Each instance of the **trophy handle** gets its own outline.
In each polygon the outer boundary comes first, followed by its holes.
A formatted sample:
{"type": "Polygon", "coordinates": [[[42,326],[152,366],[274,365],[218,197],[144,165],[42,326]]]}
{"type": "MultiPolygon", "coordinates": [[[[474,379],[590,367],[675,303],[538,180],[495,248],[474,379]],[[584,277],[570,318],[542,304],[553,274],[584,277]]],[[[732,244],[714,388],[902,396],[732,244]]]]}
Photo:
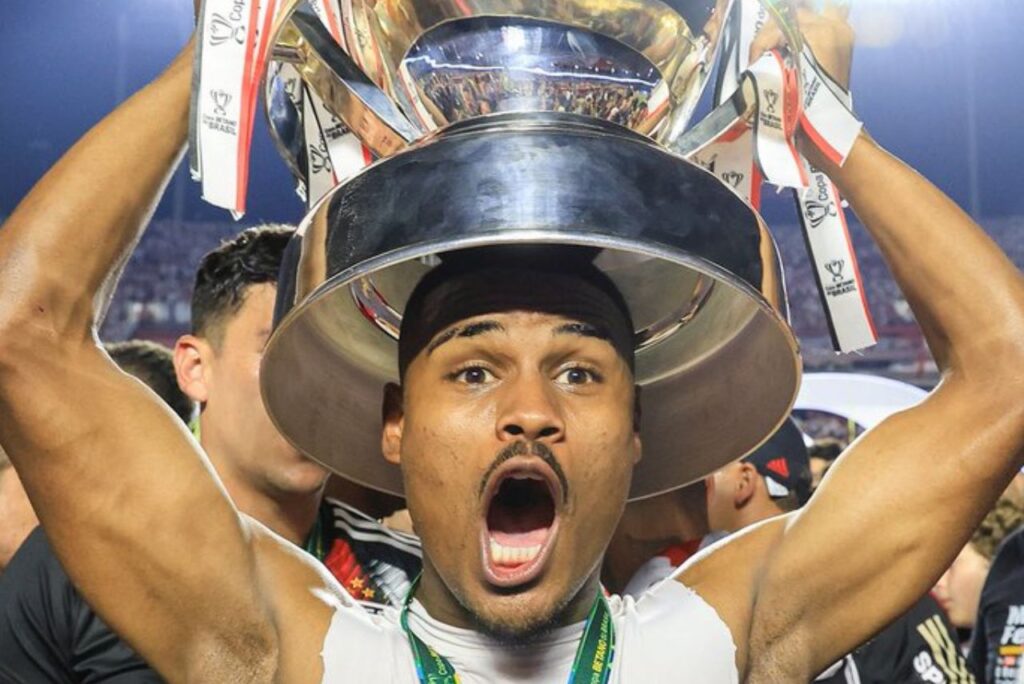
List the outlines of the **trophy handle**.
{"type": "Polygon", "coordinates": [[[739,87],[733,94],[698,123],[674,140],[666,145],[672,152],[688,159],[702,148],[717,141],[724,133],[736,125],[737,121],[748,121],[753,117],[757,102],[754,84],[750,78],[743,78],[739,87]]]}
{"type": "MultiPolygon", "coordinates": [[[[660,137],[662,144],[679,154],[686,156],[715,140],[739,118],[750,120],[756,109],[756,92],[749,79],[737,74],[736,92],[722,101],[720,97],[725,94],[716,89],[715,101],[722,102],[699,123],[689,127],[690,118],[704,89],[697,91],[689,102],[679,108],[667,129],[660,137]]],[[[725,5],[725,22],[708,26],[715,32],[729,32],[733,34],[733,43],[731,48],[716,36],[711,40],[704,38],[706,45],[715,45],[715,53],[709,54],[697,51],[693,58],[697,63],[685,71],[706,70],[710,64],[721,63],[724,51],[748,49],[746,44],[741,44],[739,23],[740,13],[746,11],[753,2],[741,0],[729,0],[725,5]]],[[[801,55],[804,43],[796,18],[796,10],[793,0],[756,0],[766,15],[774,20],[781,29],[792,54],[801,55]]],[[[799,89],[800,70],[793,72],[799,89]]],[[[744,71],[747,65],[744,58],[738,71],[744,71]]],[[[753,39],[754,35],[750,33],[748,40],[753,39]]]]}
{"type": "Polygon", "coordinates": [[[316,15],[303,7],[295,12],[290,20],[297,34],[297,40],[290,46],[275,46],[273,56],[275,60],[291,63],[299,72],[303,80],[322,100],[327,108],[333,113],[375,154],[380,157],[392,155],[423,135],[393,103],[383,91],[360,69],[352,58],[336,42],[316,15]]]}

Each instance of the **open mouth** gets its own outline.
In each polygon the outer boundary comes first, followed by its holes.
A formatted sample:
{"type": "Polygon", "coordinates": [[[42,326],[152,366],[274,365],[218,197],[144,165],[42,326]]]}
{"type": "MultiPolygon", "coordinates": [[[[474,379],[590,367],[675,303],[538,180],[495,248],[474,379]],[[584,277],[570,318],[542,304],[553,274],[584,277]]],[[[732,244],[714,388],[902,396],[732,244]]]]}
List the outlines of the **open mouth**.
{"type": "Polygon", "coordinates": [[[548,465],[531,460],[528,465],[508,463],[495,473],[487,489],[483,537],[483,549],[485,572],[490,582],[500,587],[512,587],[534,580],[542,571],[554,542],[558,525],[558,503],[561,499],[560,485],[548,465]]]}

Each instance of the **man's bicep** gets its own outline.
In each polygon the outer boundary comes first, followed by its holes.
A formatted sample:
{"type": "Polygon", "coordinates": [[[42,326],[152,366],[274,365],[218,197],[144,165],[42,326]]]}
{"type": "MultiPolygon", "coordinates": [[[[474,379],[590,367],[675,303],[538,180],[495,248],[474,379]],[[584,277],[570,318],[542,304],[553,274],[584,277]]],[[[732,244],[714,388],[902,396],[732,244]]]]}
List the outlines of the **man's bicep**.
{"type": "Polygon", "coordinates": [[[105,354],[89,343],[78,349],[66,344],[39,350],[39,364],[31,362],[3,383],[2,409],[6,414],[0,437],[18,469],[51,542],[69,576],[98,613],[146,659],[170,679],[185,677],[196,662],[247,657],[258,667],[258,653],[234,653],[253,649],[272,638],[259,590],[246,529],[184,425],[143,384],[121,372],[105,354]],[[64,355],[59,365],[50,354],[64,355]]]}
{"type": "Polygon", "coordinates": [[[1011,426],[1002,425],[966,385],[955,381],[946,384],[917,407],[893,416],[859,439],[837,462],[811,501],[791,522],[769,562],[759,588],[752,630],[752,648],[777,641],[784,632],[790,647],[821,668],[855,647],[900,614],[931,587],[959,550],[998,493],[1018,440],[1011,426]]]}

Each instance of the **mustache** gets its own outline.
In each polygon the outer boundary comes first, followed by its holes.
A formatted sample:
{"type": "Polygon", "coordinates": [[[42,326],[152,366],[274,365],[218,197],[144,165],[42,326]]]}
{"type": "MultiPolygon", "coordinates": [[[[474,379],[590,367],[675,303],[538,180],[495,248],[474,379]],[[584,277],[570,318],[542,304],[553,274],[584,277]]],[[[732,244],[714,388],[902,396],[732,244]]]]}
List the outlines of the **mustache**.
{"type": "Polygon", "coordinates": [[[539,458],[547,464],[555,474],[560,483],[562,491],[562,504],[566,504],[569,494],[569,485],[563,469],[552,451],[545,443],[537,442],[517,441],[504,448],[495,458],[482,477],[479,488],[478,496],[482,496],[491,477],[497,468],[510,459],[519,456],[531,455],[539,458]]]}

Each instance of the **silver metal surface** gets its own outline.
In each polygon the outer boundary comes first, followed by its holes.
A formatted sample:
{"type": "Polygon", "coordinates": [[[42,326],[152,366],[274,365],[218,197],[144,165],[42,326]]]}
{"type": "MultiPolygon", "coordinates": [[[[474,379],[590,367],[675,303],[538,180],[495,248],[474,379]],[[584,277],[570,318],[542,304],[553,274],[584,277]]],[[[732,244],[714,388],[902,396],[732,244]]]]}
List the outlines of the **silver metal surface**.
{"type": "Polygon", "coordinates": [[[348,53],[340,48],[304,0],[289,0],[279,14],[270,66],[264,87],[271,130],[293,171],[305,168],[294,155],[293,131],[302,131],[300,110],[274,107],[272,95],[280,89],[274,61],[292,63],[325,103],[377,156],[386,156],[428,132],[468,118],[506,112],[556,111],[592,116],[624,125],[668,145],[684,133],[706,83],[719,47],[722,21],[735,0],[408,0],[387,3],[359,0],[339,4],[348,53]]]}
{"type": "Polygon", "coordinates": [[[266,350],[261,374],[262,392],[272,419],[294,446],[351,480],[385,491],[402,493],[401,472],[380,456],[381,403],[384,383],[397,380],[397,331],[406,299],[415,285],[445,251],[508,244],[569,244],[599,249],[595,262],[613,279],[629,303],[637,330],[637,381],[642,388],[644,458],[635,471],[632,497],[646,497],[689,483],[756,448],[788,414],[799,384],[800,366],[795,338],[787,325],[781,268],[774,241],[755,212],[710,174],[628,129],[585,116],[550,114],[492,115],[456,124],[374,165],[333,190],[303,224],[301,256],[292,281],[279,288],[292,296],[266,350]]]}

